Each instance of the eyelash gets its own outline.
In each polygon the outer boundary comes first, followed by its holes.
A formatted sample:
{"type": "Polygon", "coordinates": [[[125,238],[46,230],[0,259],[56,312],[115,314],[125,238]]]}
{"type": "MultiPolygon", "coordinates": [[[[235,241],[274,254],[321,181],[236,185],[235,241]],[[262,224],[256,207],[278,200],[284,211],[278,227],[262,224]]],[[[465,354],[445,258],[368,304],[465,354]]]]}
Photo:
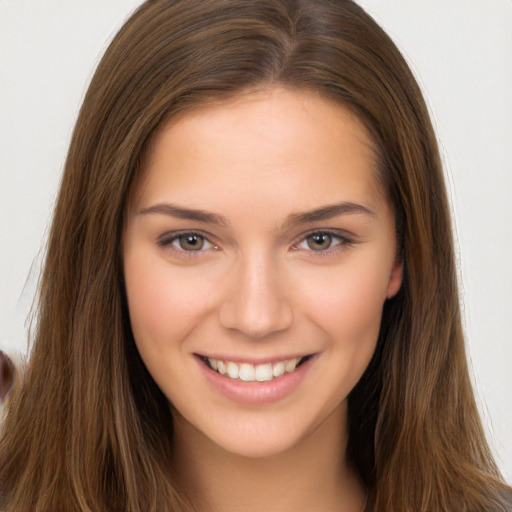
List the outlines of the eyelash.
{"type": "MultiPolygon", "coordinates": [[[[336,230],[314,230],[303,235],[290,247],[294,250],[304,250],[318,256],[325,256],[337,252],[342,248],[351,246],[354,242],[347,235],[336,230]],[[315,236],[327,236],[331,238],[329,248],[318,250],[314,250],[309,246],[308,241],[315,236]],[[300,247],[303,243],[307,247],[300,247]]],[[[183,257],[197,257],[207,250],[219,250],[219,247],[209,240],[208,236],[200,232],[194,231],[179,231],[177,232],[167,233],[159,237],[157,244],[164,248],[168,247],[183,257]],[[209,245],[207,248],[201,247],[197,250],[188,250],[179,246],[181,237],[195,237],[209,245]]]]}
{"type": "Polygon", "coordinates": [[[337,230],[330,230],[315,230],[305,234],[297,242],[292,245],[292,249],[297,250],[305,250],[317,256],[327,256],[352,245],[355,242],[345,234],[337,230]],[[328,248],[320,250],[315,250],[308,246],[308,240],[315,236],[327,236],[331,238],[331,243],[328,248]],[[307,247],[300,247],[303,243],[307,247]]]}
{"type": "Polygon", "coordinates": [[[159,237],[157,241],[158,245],[164,248],[170,248],[181,256],[192,257],[196,257],[206,250],[211,249],[218,250],[218,246],[212,243],[206,235],[196,231],[183,231],[177,232],[167,233],[159,237]],[[182,237],[195,237],[199,239],[204,243],[208,244],[210,247],[202,247],[197,250],[188,250],[179,246],[181,236],[182,237]]]}

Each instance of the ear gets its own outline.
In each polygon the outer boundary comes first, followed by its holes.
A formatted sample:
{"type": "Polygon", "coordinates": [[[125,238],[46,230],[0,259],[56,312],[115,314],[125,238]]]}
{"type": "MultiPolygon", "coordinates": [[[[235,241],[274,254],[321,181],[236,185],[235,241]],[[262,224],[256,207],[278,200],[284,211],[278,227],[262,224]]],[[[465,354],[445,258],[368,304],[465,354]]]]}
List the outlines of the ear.
{"type": "Polygon", "coordinates": [[[401,258],[397,257],[391,270],[387,288],[386,297],[389,299],[395,296],[398,292],[402,284],[403,278],[403,266],[401,258]]]}

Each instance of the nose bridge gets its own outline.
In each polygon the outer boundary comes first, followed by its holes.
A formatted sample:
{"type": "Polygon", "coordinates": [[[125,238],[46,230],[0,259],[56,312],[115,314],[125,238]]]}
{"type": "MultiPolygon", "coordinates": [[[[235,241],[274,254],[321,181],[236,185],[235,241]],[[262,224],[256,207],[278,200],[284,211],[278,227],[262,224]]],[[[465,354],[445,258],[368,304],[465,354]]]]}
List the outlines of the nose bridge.
{"type": "Polygon", "coordinates": [[[286,288],[284,275],[280,272],[275,258],[261,250],[256,249],[240,257],[232,274],[233,278],[230,283],[229,289],[220,308],[220,319],[224,327],[236,330],[251,338],[261,338],[286,329],[291,325],[293,318],[293,310],[292,305],[288,298],[290,292],[286,288]]]}

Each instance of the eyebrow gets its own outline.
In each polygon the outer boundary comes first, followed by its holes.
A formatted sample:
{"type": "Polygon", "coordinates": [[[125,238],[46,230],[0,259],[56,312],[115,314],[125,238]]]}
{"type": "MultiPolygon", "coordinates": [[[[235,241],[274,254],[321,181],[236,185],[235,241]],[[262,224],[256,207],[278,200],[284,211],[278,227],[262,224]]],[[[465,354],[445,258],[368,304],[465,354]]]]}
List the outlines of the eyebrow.
{"type": "Polygon", "coordinates": [[[291,214],[287,219],[285,223],[285,227],[290,227],[295,225],[304,224],[331,219],[341,215],[354,214],[364,214],[372,217],[376,217],[375,212],[370,208],[361,204],[350,202],[342,202],[334,204],[328,205],[309,211],[291,214]]]}
{"type": "Polygon", "coordinates": [[[158,204],[142,209],[139,213],[140,215],[153,214],[162,214],[171,216],[176,218],[196,221],[224,226],[228,225],[229,223],[225,217],[199,209],[195,209],[180,207],[172,204],[162,203],[163,204],[158,204]]]}
{"type": "MultiPolygon", "coordinates": [[[[375,212],[370,208],[361,204],[350,202],[342,202],[328,205],[308,211],[295,213],[288,216],[284,223],[284,228],[289,228],[296,225],[304,224],[331,219],[338,216],[350,214],[364,214],[372,217],[376,217],[375,212]]],[[[176,218],[196,221],[224,226],[231,224],[224,216],[209,212],[204,210],[182,207],[166,203],[161,203],[143,209],[139,211],[139,215],[156,214],[162,214],[171,216],[176,218]]]]}

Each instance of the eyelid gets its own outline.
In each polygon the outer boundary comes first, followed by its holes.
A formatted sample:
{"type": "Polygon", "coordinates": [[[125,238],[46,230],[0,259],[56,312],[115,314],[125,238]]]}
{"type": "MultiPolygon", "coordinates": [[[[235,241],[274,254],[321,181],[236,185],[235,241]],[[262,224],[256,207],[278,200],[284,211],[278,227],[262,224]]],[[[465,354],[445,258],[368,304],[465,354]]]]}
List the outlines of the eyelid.
{"type": "MultiPolygon", "coordinates": [[[[329,228],[323,229],[320,228],[311,230],[298,236],[291,246],[292,250],[303,250],[317,255],[321,255],[335,251],[341,247],[352,246],[355,242],[354,237],[341,230],[329,228]],[[327,249],[316,251],[310,248],[301,248],[299,245],[307,242],[307,239],[314,235],[328,235],[339,241],[327,249]]],[[[211,239],[213,236],[200,230],[188,230],[184,229],[162,233],[157,239],[157,244],[163,248],[170,248],[181,255],[192,256],[198,256],[208,250],[214,249],[218,250],[220,248],[211,239]],[[189,251],[175,246],[174,243],[182,235],[194,235],[202,238],[209,246],[195,251],[189,251]]]]}
{"type": "Polygon", "coordinates": [[[199,230],[178,230],[164,233],[157,238],[157,244],[163,248],[171,248],[177,253],[194,256],[204,252],[207,250],[218,248],[216,244],[211,240],[211,236],[199,230]],[[194,251],[188,251],[174,245],[174,242],[184,235],[190,235],[200,237],[204,240],[205,243],[209,244],[209,247],[204,248],[194,251]]]}
{"type": "Polygon", "coordinates": [[[355,242],[354,237],[350,236],[347,232],[336,229],[328,229],[313,229],[299,236],[292,245],[292,249],[297,250],[303,250],[318,255],[323,255],[335,251],[341,247],[345,247],[353,245],[355,242]],[[314,235],[328,235],[340,241],[327,249],[316,251],[310,248],[300,248],[299,245],[303,243],[307,243],[307,239],[314,235]]]}

